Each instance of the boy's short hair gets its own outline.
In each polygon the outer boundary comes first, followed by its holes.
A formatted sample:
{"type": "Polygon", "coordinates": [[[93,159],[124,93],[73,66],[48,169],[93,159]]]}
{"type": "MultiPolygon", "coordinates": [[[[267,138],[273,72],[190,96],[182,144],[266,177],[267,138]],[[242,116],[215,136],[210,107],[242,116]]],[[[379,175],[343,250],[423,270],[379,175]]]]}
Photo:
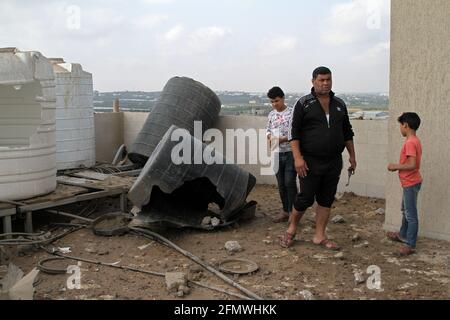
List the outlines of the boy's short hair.
{"type": "Polygon", "coordinates": [[[313,71],[313,79],[315,80],[320,75],[325,75],[332,74],[331,70],[329,68],[322,66],[317,68],[313,71]]]}
{"type": "Polygon", "coordinates": [[[410,112],[406,112],[408,113],[404,113],[398,118],[398,122],[401,124],[408,124],[409,128],[416,131],[420,128],[421,122],[421,120],[418,114],[416,113],[410,112]]]}
{"type": "Polygon", "coordinates": [[[267,95],[269,99],[284,98],[285,96],[285,95],[283,91],[280,87],[273,87],[273,88],[269,90],[267,95]]]}

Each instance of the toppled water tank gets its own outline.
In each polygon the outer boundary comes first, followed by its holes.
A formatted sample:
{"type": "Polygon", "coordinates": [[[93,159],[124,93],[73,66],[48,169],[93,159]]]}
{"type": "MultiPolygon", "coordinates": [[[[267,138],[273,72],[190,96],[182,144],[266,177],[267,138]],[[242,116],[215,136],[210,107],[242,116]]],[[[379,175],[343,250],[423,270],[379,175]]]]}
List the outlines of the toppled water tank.
{"type": "Polygon", "coordinates": [[[148,161],[142,172],[129,192],[128,197],[136,208],[142,209],[141,221],[158,221],[180,226],[200,226],[204,218],[210,214],[208,208],[210,204],[215,204],[220,208],[215,214],[224,222],[233,221],[243,214],[243,210],[248,206],[246,200],[256,183],[256,178],[236,165],[227,164],[224,156],[200,141],[191,136],[187,130],[172,126],[166,133],[148,161]],[[179,138],[191,148],[189,161],[180,163],[174,158],[174,150],[180,145],[179,138]],[[200,163],[195,163],[197,158],[203,159],[200,163]]]}
{"type": "Polygon", "coordinates": [[[194,121],[201,121],[203,131],[210,129],[218,118],[221,108],[221,102],[215,93],[210,89],[201,83],[189,78],[183,77],[173,77],[166,85],[159,99],[130,150],[129,159],[133,162],[144,166],[162,138],[169,128],[173,125],[187,130],[194,136],[194,121]]]}
{"type": "Polygon", "coordinates": [[[91,167],[95,165],[95,135],[93,101],[93,85],[92,74],[84,71],[80,64],[67,63],[61,58],[50,59],[53,64],[53,68],[55,75],[57,108],[56,112],[57,170],[72,169],[82,167],[91,167]]]}
{"type": "Polygon", "coordinates": [[[51,62],[38,52],[22,52],[14,48],[0,49],[0,200],[18,200],[50,193],[56,188],[56,150],[55,127],[55,111],[56,105],[54,75],[51,62]]]}

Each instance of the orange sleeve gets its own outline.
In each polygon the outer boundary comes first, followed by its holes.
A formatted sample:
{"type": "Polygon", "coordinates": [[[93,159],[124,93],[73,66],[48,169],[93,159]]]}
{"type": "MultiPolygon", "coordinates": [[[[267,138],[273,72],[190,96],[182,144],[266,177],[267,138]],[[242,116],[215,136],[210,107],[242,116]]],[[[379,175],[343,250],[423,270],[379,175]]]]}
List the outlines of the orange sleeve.
{"type": "Polygon", "coordinates": [[[416,157],[416,159],[418,155],[416,143],[415,145],[414,141],[407,141],[406,144],[405,149],[407,158],[408,157],[416,157]]]}

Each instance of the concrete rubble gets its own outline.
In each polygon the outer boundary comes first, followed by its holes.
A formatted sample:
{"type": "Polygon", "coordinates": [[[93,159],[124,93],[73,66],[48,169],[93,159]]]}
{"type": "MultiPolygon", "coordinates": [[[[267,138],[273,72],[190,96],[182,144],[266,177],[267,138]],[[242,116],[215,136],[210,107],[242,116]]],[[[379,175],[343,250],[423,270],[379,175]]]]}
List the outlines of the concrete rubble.
{"type": "Polygon", "coordinates": [[[243,249],[239,243],[238,241],[229,241],[225,243],[225,249],[230,253],[237,253],[242,251],[243,249]]]}
{"type": "Polygon", "coordinates": [[[173,294],[175,294],[179,297],[182,297],[189,294],[190,290],[187,286],[187,277],[185,273],[177,272],[169,272],[165,274],[165,276],[166,286],[169,292],[173,294]]]}
{"type": "Polygon", "coordinates": [[[336,224],[340,224],[345,223],[345,219],[340,215],[335,215],[337,216],[333,217],[331,221],[332,221],[332,223],[336,224]]]}

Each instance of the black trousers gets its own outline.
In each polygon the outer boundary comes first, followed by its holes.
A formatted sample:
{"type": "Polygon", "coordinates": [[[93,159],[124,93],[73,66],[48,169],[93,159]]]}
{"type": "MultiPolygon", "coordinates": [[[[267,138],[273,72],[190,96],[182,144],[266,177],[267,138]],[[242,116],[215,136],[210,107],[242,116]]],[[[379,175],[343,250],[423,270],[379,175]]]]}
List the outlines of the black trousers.
{"type": "Polygon", "coordinates": [[[298,193],[296,180],[297,176],[294,160],[292,152],[288,152],[284,153],[279,153],[279,169],[276,175],[281,201],[282,199],[283,208],[284,212],[291,213],[295,199],[298,193]]]}
{"type": "Polygon", "coordinates": [[[300,178],[300,192],[297,196],[293,207],[299,212],[303,212],[313,205],[315,201],[321,206],[327,208],[331,208],[334,202],[341,173],[343,166],[342,156],[340,154],[338,157],[330,158],[321,158],[306,156],[304,158],[309,168],[308,175],[304,178],[300,178]]]}

